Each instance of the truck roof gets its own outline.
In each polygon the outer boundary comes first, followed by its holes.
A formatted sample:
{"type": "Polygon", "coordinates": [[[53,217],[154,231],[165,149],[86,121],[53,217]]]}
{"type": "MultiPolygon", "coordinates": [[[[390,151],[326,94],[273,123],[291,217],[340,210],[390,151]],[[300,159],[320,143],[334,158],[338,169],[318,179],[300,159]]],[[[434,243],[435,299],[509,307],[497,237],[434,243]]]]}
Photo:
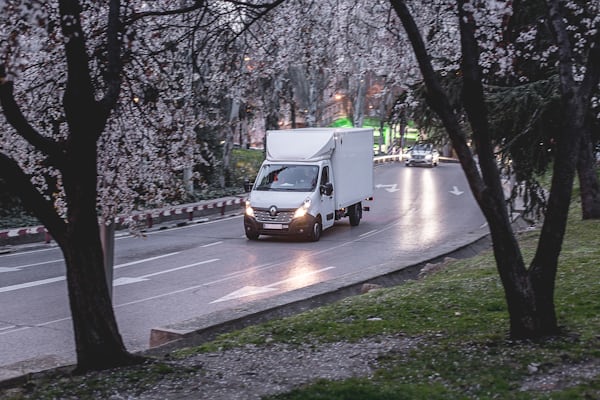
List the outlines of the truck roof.
{"type": "Polygon", "coordinates": [[[277,130],[267,131],[266,148],[267,148],[266,157],[268,161],[317,161],[323,159],[329,158],[335,147],[335,138],[344,135],[373,130],[365,128],[301,128],[299,129],[277,130]]]}

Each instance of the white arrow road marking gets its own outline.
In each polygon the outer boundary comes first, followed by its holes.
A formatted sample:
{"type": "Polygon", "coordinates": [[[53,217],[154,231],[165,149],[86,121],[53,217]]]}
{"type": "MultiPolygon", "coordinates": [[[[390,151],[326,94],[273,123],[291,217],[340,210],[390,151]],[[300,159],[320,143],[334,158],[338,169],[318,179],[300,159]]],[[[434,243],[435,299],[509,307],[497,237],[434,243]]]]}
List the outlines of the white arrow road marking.
{"type": "Polygon", "coordinates": [[[458,196],[464,193],[464,192],[459,190],[457,187],[458,186],[453,186],[453,190],[448,192],[450,192],[450,193],[455,195],[458,196]]]}
{"type": "Polygon", "coordinates": [[[397,184],[383,185],[385,184],[378,184],[374,186],[378,189],[383,188],[387,191],[390,192],[395,192],[401,190],[397,188],[397,184]]]}
{"type": "Polygon", "coordinates": [[[174,268],[153,273],[144,275],[139,277],[124,277],[118,278],[113,281],[113,286],[119,286],[134,283],[145,281],[149,278],[155,276],[172,272],[184,269],[206,264],[214,262],[219,261],[219,259],[211,259],[207,260],[174,268]]]}
{"type": "Polygon", "coordinates": [[[322,269],[308,272],[303,274],[293,276],[293,277],[280,281],[274,283],[266,286],[261,287],[253,286],[246,286],[225,296],[211,302],[210,304],[236,299],[253,295],[258,294],[279,290],[281,290],[275,287],[288,282],[292,282],[296,280],[335,268],[336,267],[327,267],[322,269]]]}
{"type": "Polygon", "coordinates": [[[278,290],[279,289],[268,287],[245,286],[245,287],[231,293],[215,301],[211,302],[211,304],[231,300],[254,295],[278,290]]]}

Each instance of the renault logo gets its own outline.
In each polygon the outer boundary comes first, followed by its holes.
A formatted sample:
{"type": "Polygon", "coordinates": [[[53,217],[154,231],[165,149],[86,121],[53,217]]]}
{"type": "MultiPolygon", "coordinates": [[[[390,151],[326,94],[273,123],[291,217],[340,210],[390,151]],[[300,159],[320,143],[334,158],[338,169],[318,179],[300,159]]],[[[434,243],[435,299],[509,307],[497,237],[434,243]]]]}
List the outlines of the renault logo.
{"type": "Polygon", "coordinates": [[[271,206],[269,209],[269,215],[273,217],[275,217],[276,216],[278,211],[276,206],[271,206]]]}

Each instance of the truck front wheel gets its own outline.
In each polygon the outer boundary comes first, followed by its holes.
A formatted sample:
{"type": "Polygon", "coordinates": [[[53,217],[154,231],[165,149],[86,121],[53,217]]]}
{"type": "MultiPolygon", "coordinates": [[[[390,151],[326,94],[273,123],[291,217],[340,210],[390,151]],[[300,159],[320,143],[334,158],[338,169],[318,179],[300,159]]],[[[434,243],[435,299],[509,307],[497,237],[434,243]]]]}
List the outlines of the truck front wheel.
{"type": "Polygon", "coordinates": [[[256,232],[251,230],[247,230],[245,231],[246,237],[250,240],[257,240],[259,236],[259,233],[256,232]]]}
{"type": "Polygon", "coordinates": [[[315,242],[319,241],[322,231],[322,225],[320,219],[317,218],[313,223],[311,231],[309,235],[309,240],[315,242]]]}
{"type": "Polygon", "coordinates": [[[351,226],[358,226],[362,217],[362,206],[360,202],[351,206],[348,211],[348,214],[351,226]]]}

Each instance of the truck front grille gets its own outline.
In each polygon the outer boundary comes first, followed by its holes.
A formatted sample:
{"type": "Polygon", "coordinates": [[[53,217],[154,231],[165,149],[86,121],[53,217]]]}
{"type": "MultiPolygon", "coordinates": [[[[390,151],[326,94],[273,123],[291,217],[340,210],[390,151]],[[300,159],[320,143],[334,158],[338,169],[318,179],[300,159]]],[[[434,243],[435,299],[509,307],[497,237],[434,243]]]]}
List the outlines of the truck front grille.
{"type": "Polygon", "coordinates": [[[294,214],[294,210],[279,210],[275,216],[271,216],[268,210],[255,209],[254,211],[256,220],[260,222],[273,223],[290,223],[292,220],[294,214]]]}

